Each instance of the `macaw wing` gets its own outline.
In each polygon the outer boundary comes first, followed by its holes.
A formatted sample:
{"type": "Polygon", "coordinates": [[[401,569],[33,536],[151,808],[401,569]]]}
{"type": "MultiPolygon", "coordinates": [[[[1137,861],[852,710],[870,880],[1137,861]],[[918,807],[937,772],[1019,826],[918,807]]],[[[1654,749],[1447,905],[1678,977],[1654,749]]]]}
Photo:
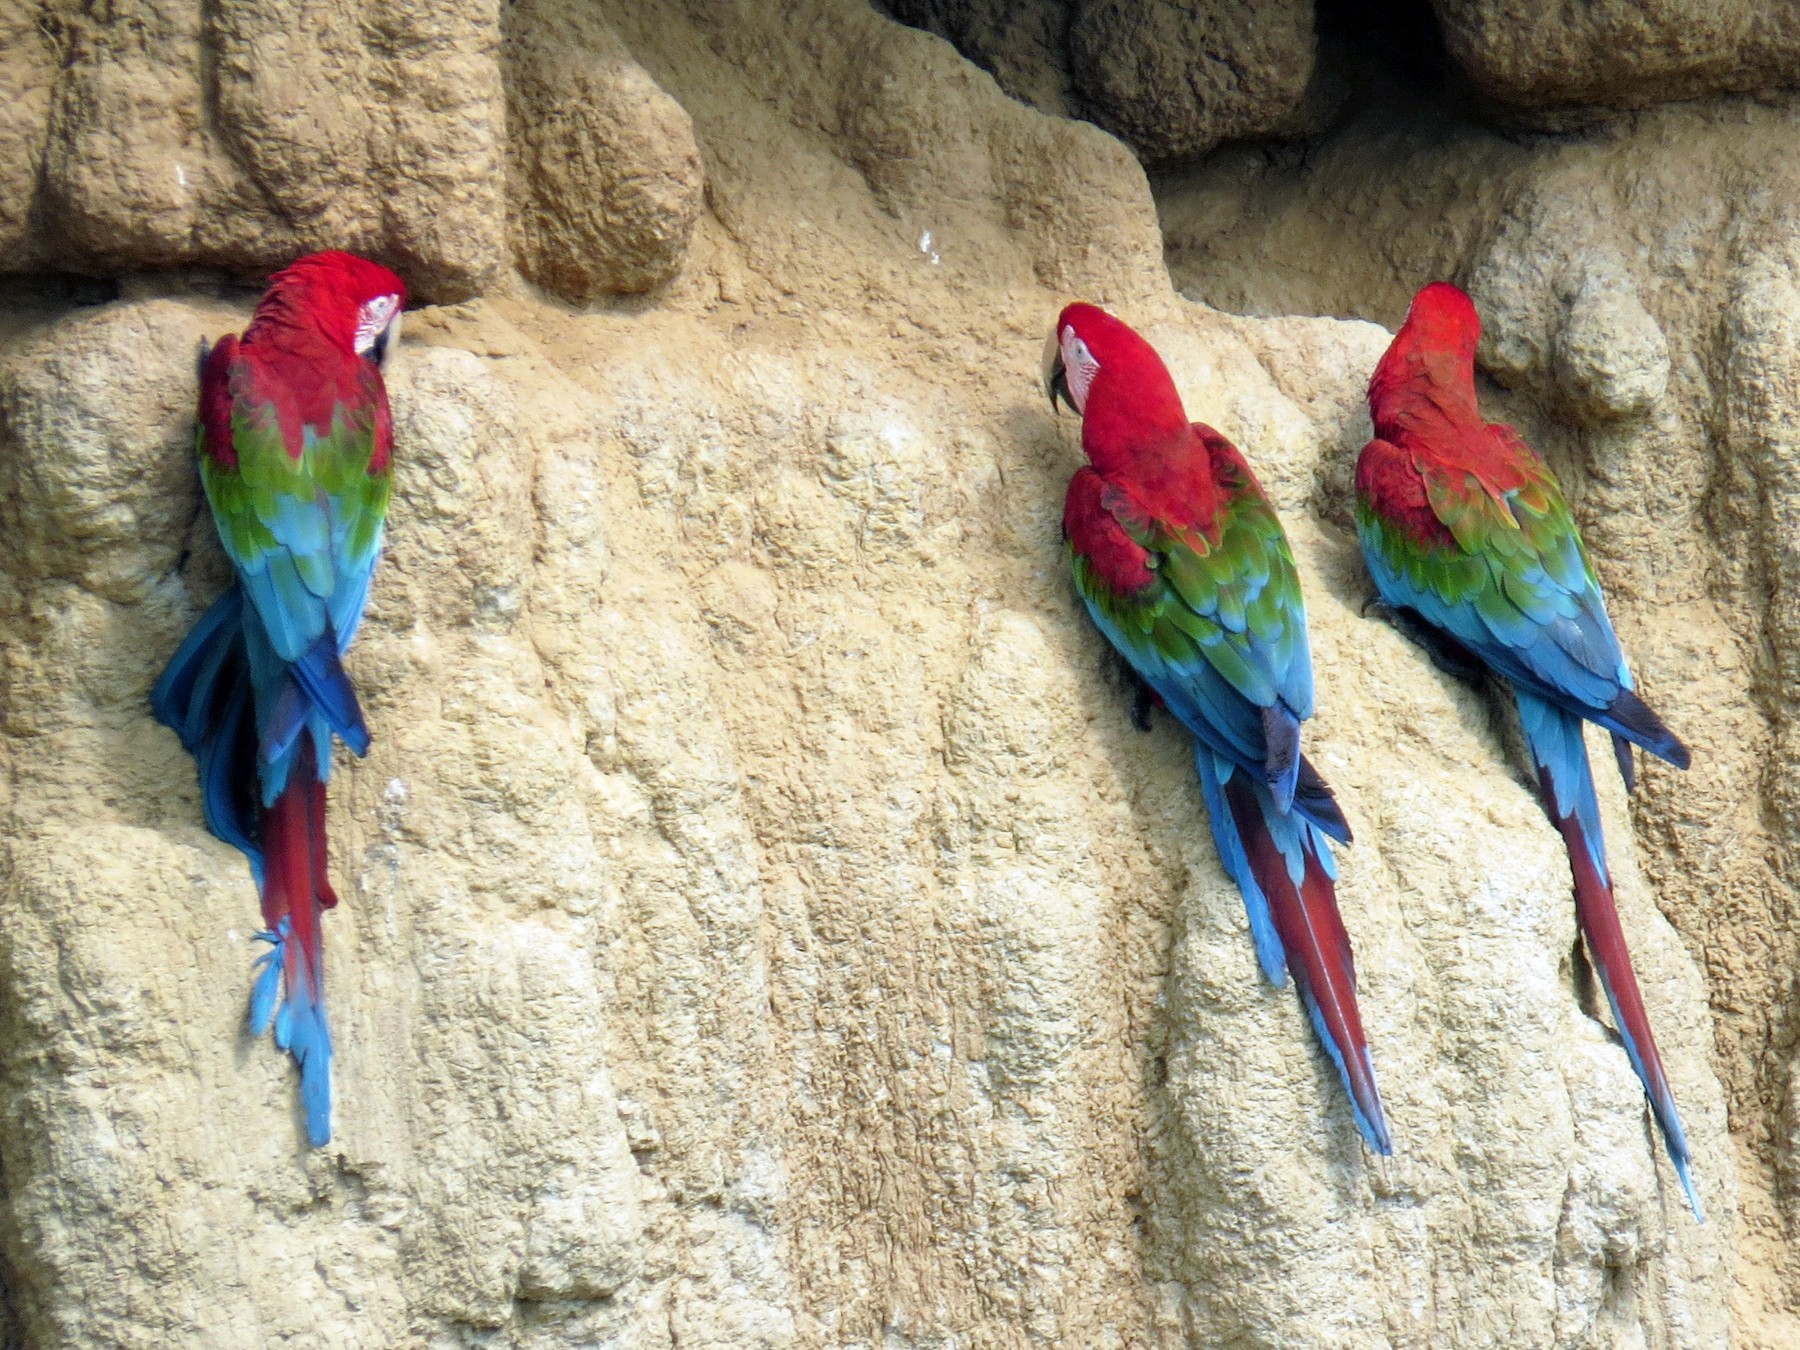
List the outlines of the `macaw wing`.
{"type": "Polygon", "coordinates": [[[1091,522],[1070,532],[1069,545],[1077,587],[1100,629],[1188,727],[1222,754],[1261,775],[1270,750],[1266,711],[1282,705],[1295,721],[1311,713],[1311,672],[1297,574],[1277,519],[1252,483],[1233,492],[1219,512],[1216,533],[1164,528],[1123,489],[1107,484],[1090,470],[1078,476],[1070,491],[1091,496],[1086,512],[1069,514],[1091,522]],[[1143,559],[1143,585],[1130,586],[1103,560],[1124,547],[1143,559]]]}
{"type": "Polygon", "coordinates": [[[255,367],[238,347],[222,369],[209,358],[207,377],[227,379],[228,417],[202,416],[201,473],[223,544],[279,658],[296,663],[329,631],[340,655],[359,621],[380,545],[391,481],[386,467],[370,472],[384,420],[379,378],[372,367],[363,370],[349,397],[337,399],[323,428],[307,423],[296,436],[278,411],[279,378],[255,367]],[[218,447],[215,440],[228,433],[229,447],[218,447]]]}
{"type": "Polygon", "coordinates": [[[1608,709],[1632,683],[1574,518],[1553,476],[1507,428],[1500,428],[1529,458],[1524,482],[1495,491],[1474,472],[1419,463],[1386,442],[1372,442],[1364,455],[1404,459],[1422,490],[1425,504],[1451,538],[1421,538],[1367,500],[1358,501],[1359,534],[1385,597],[1414,611],[1513,680],[1558,700],[1596,711],[1608,709]]]}

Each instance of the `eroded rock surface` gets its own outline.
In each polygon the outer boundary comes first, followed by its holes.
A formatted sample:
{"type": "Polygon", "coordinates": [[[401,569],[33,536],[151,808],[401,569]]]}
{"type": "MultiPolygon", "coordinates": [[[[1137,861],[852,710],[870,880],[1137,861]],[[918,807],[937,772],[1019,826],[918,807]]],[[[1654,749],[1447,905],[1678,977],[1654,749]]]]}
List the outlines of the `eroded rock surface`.
{"type": "MultiPolygon", "coordinates": [[[[1232,318],[1172,294],[1143,170],[1104,132],[1024,108],[937,40],[847,0],[742,3],[608,7],[542,67],[586,90],[588,52],[620,52],[691,120],[707,186],[681,261],[650,298],[576,314],[505,278],[481,297],[412,314],[391,370],[399,464],[388,551],[352,662],[376,745],[333,778],[333,866],[342,898],[326,930],[338,1102],[332,1147],[304,1149],[287,1060],[243,1032],[256,899],[242,859],[203,831],[190,761],[144,706],[153,675],[226,576],[190,467],[194,343],[243,324],[249,298],[193,280],[140,278],[119,303],[17,302],[0,345],[0,651],[5,680],[0,896],[0,1250],[21,1332],[33,1345],[990,1346],[1725,1344],[1737,1185],[1701,970],[1658,908],[1684,895],[1659,830],[1717,841],[1664,804],[1714,801],[1730,785],[1647,773],[1652,847],[1639,854],[1616,781],[1603,788],[1622,908],[1713,1220],[1690,1221],[1624,1056],[1576,962],[1566,864],[1486,701],[1360,611],[1369,591],[1344,516],[1365,378],[1387,335],[1368,322],[1232,318]],[[1164,350],[1190,408],[1245,446],[1289,524],[1306,583],[1321,693],[1308,744],[1358,830],[1339,885],[1398,1153],[1368,1157],[1294,994],[1259,982],[1240,899],[1213,857],[1185,738],[1165,720],[1139,734],[1112,662],[1071,596],[1059,546],[1060,496],[1080,454],[1035,383],[1044,328],[1077,294],[1117,307],[1164,350]]],[[[1625,633],[1652,692],[1695,683],[1673,720],[1738,687],[1740,648],[1648,634],[1626,587],[1625,633]]],[[[1589,392],[1610,428],[1656,419],[1669,400],[1572,338],[1525,367],[1589,392]]],[[[1786,347],[1764,343],[1738,361],[1757,435],[1778,447],[1786,347]]],[[[613,208],[549,197],[575,241],[613,208]]],[[[1678,387],[1681,327],[1641,287],[1678,387]]],[[[1602,532],[1607,567],[1640,541],[1602,532]]],[[[1778,448],[1752,458],[1778,494],[1778,448]]],[[[202,40],[162,34],[159,61],[202,40]]],[[[481,34],[479,12],[432,13],[481,34]]]]}
{"type": "Polygon", "coordinates": [[[689,115],[654,83],[605,24],[582,6],[535,0],[508,8],[507,70],[510,82],[509,137],[515,164],[511,187],[515,253],[522,273],[563,298],[582,304],[612,294],[644,292],[670,279],[681,263],[702,204],[703,176],[689,115]]]}
{"type": "Polygon", "coordinates": [[[1007,92],[1048,112],[1080,114],[1119,136],[1150,161],[1198,156],[1225,141],[1296,132],[1303,121],[1302,109],[1313,76],[1317,45],[1312,0],[1251,3],[1246,0],[1031,0],[1024,4],[979,0],[892,0],[889,9],[899,18],[943,36],[992,73],[1007,92]]]}
{"type": "Polygon", "coordinates": [[[125,13],[40,0],[5,0],[0,22],[0,273],[55,269],[101,274],[196,264],[256,275],[314,248],[352,248],[399,268],[419,299],[460,300],[492,284],[514,255],[526,272],[573,300],[648,289],[678,267],[699,201],[701,167],[685,116],[630,59],[598,18],[553,0],[508,7],[486,0],[404,0],[373,13],[343,0],[223,0],[213,7],[149,0],[125,13]]]}
{"type": "Polygon", "coordinates": [[[1478,87],[1506,104],[1525,109],[1558,109],[1573,105],[1635,107],[1710,94],[1773,90],[1800,85],[1800,10],[1776,0],[1732,0],[1698,7],[1681,0],[1589,0],[1573,5],[1551,0],[1432,0],[1449,51],[1478,87]]]}

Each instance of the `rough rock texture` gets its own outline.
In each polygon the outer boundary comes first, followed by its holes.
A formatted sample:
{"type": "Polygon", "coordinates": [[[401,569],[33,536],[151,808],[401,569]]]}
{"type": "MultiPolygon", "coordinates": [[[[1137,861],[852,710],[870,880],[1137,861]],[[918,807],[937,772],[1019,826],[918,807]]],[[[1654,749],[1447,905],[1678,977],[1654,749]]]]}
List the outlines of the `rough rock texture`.
{"type": "MultiPolygon", "coordinates": [[[[0,1256],[22,1339],[39,1346],[1112,1346],[1726,1343],[1738,1189],[1701,970],[1660,907],[1697,933],[1694,900],[1756,813],[1754,779],[1697,709],[1741,710],[1754,647],[1725,640],[1704,592],[1682,593],[1698,636],[1656,636],[1633,606],[1665,536],[1595,531],[1644,679],[1709,759],[1683,782],[1649,768],[1641,854],[1615,781],[1603,789],[1625,922],[1696,1153],[1711,1223],[1688,1218],[1626,1060],[1574,955],[1567,867],[1484,699],[1360,612],[1368,590],[1343,514],[1366,374],[1387,336],[1368,322],[1232,318],[1172,294],[1144,173],[1104,132],[1022,107],[938,40],[847,0],[696,0],[602,12],[631,58],[692,117],[708,183],[683,266],[652,298],[575,314],[505,277],[481,298],[411,314],[392,376],[399,464],[388,555],[352,662],[376,745],[333,780],[333,868],[343,900],[326,925],[339,1109],[331,1149],[304,1149],[286,1059],[242,1034],[256,904],[242,859],[204,834],[189,761],[143,706],[152,676],[225,576],[190,468],[194,342],[242,324],[248,297],[191,278],[146,275],[101,307],[18,287],[0,315],[0,1256]],[[1062,489],[1080,456],[1035,383],[1044,328],[1075,294],[1115,305],[1160,344],[1191,407],[1247,449],[1289,523],[1308,593],[1322,697],[1308,743],[1357,828],[1340,889],[1399,1152],[1367,1157],[1293,993],[1259,983],[1241,902],[1212,855],[1184,737],[1165,720],[1141,735],[1104,647],[1072,600],[1057,541],[1062,489]]],[[[1744,444],[1783,445],[1791,346],[1742,346],[1744,444]]],[[[1573,338],[1547,358],[1607,409],[1653,395],[1573,338]]],[[[1707,953],[1712,988],[1760,990],[1761,975],[1707,953]]],[[[1779,501],[1781,451],[1746,451],[1744,464],[1779,501]]],[[[1746,332],[1773,333],[1775,304],[1741,304],[1746,332]]],[[[1690,359],[1662,316],[1674,390],[1690,359]]],[[[1613,492],[1650,491],[1635,462],[1613,492]]]]}
{"type": "Polygon", "coordinates": [[[685,118],[594,21],[573,19],[556,0],[505,9],[510,65],[502,48],[502,6],[492,0],[401,0],[372,12],[343,0],[226,0],[204,7],[176,0],[146,0],[125,14],[53,0],[0,0],[0,272],[55,268],[102,274],[189,264],[260,275],[302,251],[328,246],[355,249],[399,267],[422,299],[457,300],[492,284],[508,260],[508,201],[521,263],[571,299],[648,288],[675,270],[697,208],[700,166],[685,118]],[[503,72],[512,78],[515,132],[509,142],[503,72]]]}
{"type": "Polygon", "coordinates": [[[585,6],[550,0],[531,0],[510,6],[506,14],[510,141],[514,170],[511,193],[515,256],[523,274],[568,300],[582,304],[609,294],[644,292],[668,280],[680,265],[702,204],[703,176],[690,118],[631,58],[619,39],[585,6]]]}
{"type": "Polygon", "coordinates": [[[999,0],[990,4],[979,0],[889,0],[885,7],[896,19],[942,36],[992,75],[1007,93],[1044,111],[1064,116],[1072,110],[1076,96],[1069,69],[1068,37],[1075,6],[1072,0],[999,0]]]}
{"type": "Polygon", "coordinates": [[[1201,6],[1177,0],[1079,0],[1069,29],[1071,72],[1093,117],[1153,160],[1195,156],[1225,141],[1291,130],[1313,72],[1315,41],[1311,0],[1217,0],[1201,6]]]}
{"type": "Polygon", "coordinates": [[[1314,68],[1316,45],[1312,0],[1203,0],[1032,0],[1024,4],[979,0],[891,0],[890,9],[898,18],[946,37],[993,74],[1008,92],[1048,112],[1077,112],[1120,136],[1150,162],[1200,155],[1225,141],[1299,132],[1314,68]]]}
{"type": "Polygon", "coordinates": [[[1431,0],[1450,53],[1480,89],[1506,104],[1528,110],[1583,105],[1634,107],[1710,94],[1778,89],[1800,84],[1800,9],[1781,0],[1730,0],[1702,5],[1674,0],[1431,0]]]}
{"type": "Polygon", "coordinates": [[[1633,808],[1661,905],[1708,974],[1718,1068],[1726,1085],[1743,1189],[1736,1332],[1740,1345],[1786,1346],[1800,1341],[1800,1270],[1789,1235],[1800,1218],[1800,1086],[1794,870],[1800,836],[1795,717],[1800,710],[1800,526],[1794,477],[1800,402],[1800,214],[1800,107],[1702,104],[1638,114],[1582,139],[1508,140],[1409,103],[1375,108],[1293,168],[1232,157],[1161,190],[1171,269],[1188,294],[1248,312],[1362,313],[1396,323],[1413,288],[1438,275],[1463,281],[1486,317],[1480,361],[1497,383],[1489,402],[1545,450],[1570,485],[1628,651],[1652,700],[1695,750],[1692,772],[1650,774],[1633,808]]]}

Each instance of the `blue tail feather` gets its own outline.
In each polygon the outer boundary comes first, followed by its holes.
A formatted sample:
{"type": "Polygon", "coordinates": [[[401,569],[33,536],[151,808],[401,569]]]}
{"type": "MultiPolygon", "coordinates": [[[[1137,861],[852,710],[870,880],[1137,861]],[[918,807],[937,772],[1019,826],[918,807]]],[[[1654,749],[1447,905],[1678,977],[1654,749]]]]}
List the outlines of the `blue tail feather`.
{"type": "Polygon", "coordinates": [[[289,924],[284,918],[275,930],[258,933],[256,938],[272,945],[255,960],[249,1025],[257,1036],[272,1029],[276,1045],[293,1056],[301,1072],[301,1096],[309,1141],[314,1148],[330,1143],[330,1068],[332,1044],[322,1005],[315,999],[304,965],[304,954],[294,953],[299,978],[288,978],[289,924]]]}
{"type": "Polygon", "coordinates": [[[1269,787],[1254,776],[1200,746],[1196,748],[1196,765],[1221,861],[1242,895],[1259,963],[1272,985],[1285,986],[1291,972],[1313,1027],[1346,1089],[1357,1129],[1373,1152],[1391,1155],[1392,1145],[1375,1086],[1373,1066],[1355,1007],[1349,945],[1328,886],[1337,872],[1326,834],[1297,813],[1279,811],[1269,787]],[[1284,872],[1292,890],[1281,898],[1294,947],[1283,940],[1275,909],[1251,859],[1247,836],[1253,832],[1268,842],[1262,865],[1273,886],[1284,872]],[[1321,990],[1338,1001],[1339,1025],[1335,1030],[1320,999],[1321,990]],[[1257,813],[1254,824],[1238,819],[1239,809],[1257,813]],[[1312,881],[1308,880],[1308,857],[1319,867],[1312,881]],[[1239,774],[1249,794],[1230,786],[1239,774]],[[1307,894],[1324,877],[1326,892],[1307,894]],[[1357,1064],[1347,1063],[1346,1054],[1356,1055],[1357,1064]]]}
{"type": "Polygon", "coordinates": [[[252,1033],[259,1036],[269,1031],[275,1015],[281,984],[283,951],[287,922],[283,920],[278,931],[265,930],[255,935],[256,939],[270,944],[271,950],[258,956],[253,965],[254,975],[249,1022],[252,1033]]]}
{"type": "Polygon", "coordinates": [[[1541,792],[1569,851],[1581,933],[1611,1010],[1613,1022],[1662,1132],[1666,1149],[1698,1220],[1704,1217],[1690,1171],[1691,1152],[1655,1041],[1620,923],[1607,869],[1595,787],[1583,737],[1581,718],[1524,691],[1516,691],[1522,729],[1540,779],[1541,792]]]}
{"type": "MultiPolygon", "coordinates": [[[[1353,1076],[1336,1038],[1332,1035],[1319,1002],[1310,989],[1301,983],[1302,1000],[1319,1042],[1323,1046],[1342,1080],[1347,1084],[1353,1082],[1353,1076]]],[[[1393,1145],[1384,1119],[1379,1124],[1369,1118],[1355,1092],[1347,1092],[1357,1129],[1371,1150],[1382,1156],[1392,1156],[1393,1145]]],[[[1361,1051],[1362,1074],[1369,1082],[1374,1080],[1372,1056],[1365,1045],[1361,1051]]]]}
{"type": "Polygon", "coordinates": [[[1641,1051],[1629,1028],[1629,1020],[1622,1011],[1611,980],[1602,964],[1596,960],[1595,968],[1613,1016],[1613,1021],[1632,1067],[1651,1100],[1654,1115],[1664,1135],[1666,1151],[1682,1185],[1697,1221],[1704,1222],[1704,1214],[1691,1173],[1691,1151],[1672,1094],[1653,1090],[1651,1085],[1654,1080],[1648,1071],[1641,1051]]]}
{"type": "Polygon", "coordinates": [[[1267,898],[1256,880],[1224,794],[1223,784],[1237,768],[1222,760],[1204,745],[1195,745],[1196,766],[1213,836],[1224,868],[1242,893],[1257,958],[1268,981],[1278,987],[1284,987],[1288,977],[1286,957],[1274,924],[1267,898]]]}
{"type": "Polygon", "coordinates": [[[1598,801],[1583,738],[1581,719],[1524,690],[1514,690],[1523,733],[1537,772],[1551,774],[1556,798],[1551,807],[1559,817],[1573,816],[1579,822],[1592,860],[1601,879],[1610,884],[1598,801]]]}
{"type": "Polygon", "coordinates": [[[292,668],[294,676],[314,708],[323,715],[330,726],[359,757],[366,754],[371,743],[355,689],[342,665],[336,637],[328,623],[325,631],[292,668]]]}
{"type": "Polygon", "coordinates": [[[302,989],[291,993],[277,1018],[275,1037],[277,1045],[291,1054],[299,1065],[301,1076],[301,1100],[306,1119],[309,1142],[314,1148],[327,1145],[331,1138],[330,1064],[332,1056],[332,1045],[323,1009],[302,989]]]}

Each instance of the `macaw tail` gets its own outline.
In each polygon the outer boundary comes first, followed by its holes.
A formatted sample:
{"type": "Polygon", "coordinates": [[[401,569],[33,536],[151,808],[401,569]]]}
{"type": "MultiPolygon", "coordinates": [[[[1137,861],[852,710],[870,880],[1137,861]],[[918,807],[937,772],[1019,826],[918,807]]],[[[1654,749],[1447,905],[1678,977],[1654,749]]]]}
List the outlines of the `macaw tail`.
{"type": "Polygon", "coordinates": [[[251,1026],[258,1035],[272,1026],[277,1045],[292,1054],[301,1072],[301,1094],[311,1145],[319,1148],[330,1141],[330,1064],[332,1047],[324,1012],[321,915],[338,903],[327,878],[326,785],[317,777],[318,760],[310,734],[302,734],[293,770],[280,794],[261,816],[261,840],[267,868],[262,887],[262,910],[267,929],[257,936],[272,945],[258,960],[251,1009],[251,1026]]]}
{"type": "Polygon", "coordinates": [[[1620,923],[1606,862],[1596,794],[1579,718],[1532,695],[1516,693],[1523,730],[1538,773],[1543,804],[1564,838],[1573,874],[1578,925],[1613,1012],[1614,1021],[1664,1137],[1666,1148],[1697,1220],[1703,1221],[1703,1212],[1691,1174],[1691,1153],[1660,1057],[1620,923]]]}
{"type": "Polygon", "coordinates": [[[263,856],[257,841],[256,758],[257,741],[252,716],[252,686],[244,631],[242,590],[233,584],[201,617],[165,668],[150,697],[156,719],[177,732],[182,744],[196,759],[205,820],[213,835],[245,853],[260,886],[263,874],[263,856]]]}
{"type": "Polygon", "coordinates": [[[1371,1149],[1384,1156],[1393,1151],[1357,1003],[1352,950],[1335,898],[1335,869],[1327,839],[1321,830],[1298,814],[1278,812],[1268,786],[1201,746],[1195,756],[1215,838],[1225,868],[1242,891],[1260,964],[1273,985],[1284,985],[1290,968],[1319,1038],[1339,1070],[1349,1096],[1358,1128],[1371,1149]]]}

